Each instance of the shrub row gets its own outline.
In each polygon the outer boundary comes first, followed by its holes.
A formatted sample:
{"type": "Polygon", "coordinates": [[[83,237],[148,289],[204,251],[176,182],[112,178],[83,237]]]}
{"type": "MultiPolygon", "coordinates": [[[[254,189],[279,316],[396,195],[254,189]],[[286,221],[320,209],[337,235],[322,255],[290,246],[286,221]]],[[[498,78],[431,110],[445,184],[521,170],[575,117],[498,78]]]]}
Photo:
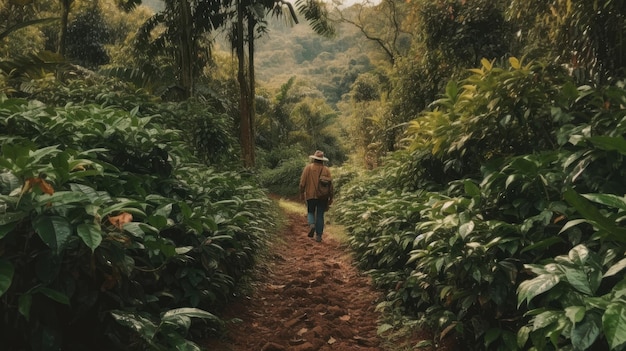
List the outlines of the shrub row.
{"type": "Polygon", "coordinates": [[[235,293],[237,282],[253,264],[255,256],[273,222],[266,194],[254,185],[253,180],[231,171],[218,171],[199,162],[184,142],[183,132],[155,122],[160,116],[142,116],[137,108],[129,112],[118,108],[85,104],[56,107],[39,102],[0,98],[0,337],[4,348],[15,350],[145,350],[199,350],[192,338],[221,329],[220,308],[235,293]]]}
{"type": "Polygon", "coordinates": [[[350,244],[363,268],[369,269],[378,284],[388,290],[387,299],[379,306],[401,312],[437,332],[437,342],[452,335],[459,337],[466,350],[626,350],[626,310],[624,269],[626,265],[626,232],[624,228],[626,156],[626,92],[622,83],[607,87],[577,87],[560,70],[536,64],[523,65],[513,57],[508,68],[495,67],[486,61],[463,82],[450,84],[444,96],[412,123],[407,132],[408,147],[388,160],[387,165],[342,187],[340,201],[333,213],[351,232],[350,244]]]}

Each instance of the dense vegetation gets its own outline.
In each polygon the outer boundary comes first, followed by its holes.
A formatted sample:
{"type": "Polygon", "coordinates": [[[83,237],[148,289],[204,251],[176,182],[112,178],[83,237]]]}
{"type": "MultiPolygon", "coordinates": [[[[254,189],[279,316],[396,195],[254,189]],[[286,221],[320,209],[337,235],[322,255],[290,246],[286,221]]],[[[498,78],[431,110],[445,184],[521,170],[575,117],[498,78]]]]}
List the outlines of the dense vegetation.
{"type": "Polygon", "coordinates": [[[264,189],[283,195],[294,195],[306,154],[322,148],[331,160],[338,196],[330,214],[348,229],[350,246],[360,264],[388,294],[379,307],[387,313],[380,332],[417,327],[436,331],[434,343],[457,337],[467,350],[626,350],[625,210],[626,56],[626,7],[623,0],[447,0],[385,1],[332,9],[333,29],[305,5],[295,8],[314,28],[279,26],[272,14],[297,13],[264,1],[240,18],[229,1],[222,8],[209,1],[164,1],[158,9],[135,8],[141,1],[4,1],[0,3],[0,138],[0,337],[16,350],[76,350],[92,348],[179,350],[199,349],[193,339],[221,331],[220,311],[253,263],[275,221],[264,189]],[[256,165],[250,168],[249,141],[243,129],[254,130],[256,165]],[[255,55],[244,55],[242,34],[255,55]],[[245,21],[250,32],[233,32],[245,21]],[[335,37],[317,37],[314,32],[335,33],[335,37]],[[235,55],[222,50],[232,44],[235,55]]]}
{"type": "Polygon", "coordinates": [[[335,210],[336,216],[347,225],[352,235],[350,242],[363,269],[369,269],[377,282],[390,291],[380,308],[397,308],[404,314],[416,318],[420,325],[434,328],[441,339],[451,334],[461,337],[470,349],[484,350],[621,349],[626,342],[624,310],[624,229],[620,222],[626,205],[624,182],[624,130],[626,91],[620,86],[603,88],[577,87],[560,70],[511,59],[511,65],[502,68],[485,61],[483,67],[459,83],[449,83],[444,98],[435,101],[435,107],[409,126],[407,136],[411,143],[406,151],[397,152],[387,165],[365,178],[360,178],[342,188],[342,205],[335,210]]]}
{"type": "MultiPolygon", "coordinates": [[[[180,130],[168,128],[163,119],[182,120],[189,118],[186,104],[153,104],[144,110],[140,102],[132,111],[105,104],[84,103],[59,107],[41,102],[5,97],[0,101],[0,139],[2,143],[0,186],[2,210],[0,217],[0,237],[2,241],[2,333],[3,346],[13,350],[30,349],[133,349],[151,345],[155,349],[198,348],[185,338],[190,331],[197,336],[220,332],[222,321],[214,314],[236,291],[236,284],[252,265],[269,229],[273,227],[269,201],[253,180],[235,172],[211,168],[190,153],[180,130]],[[155,109],[162,109],[172,117],[155,114],[155,109]]],[[[124,104],[120,97],[108,102],[124,104]]],[[[204,114],[203,119],[209,123],[212,115],[204,114]]]]}

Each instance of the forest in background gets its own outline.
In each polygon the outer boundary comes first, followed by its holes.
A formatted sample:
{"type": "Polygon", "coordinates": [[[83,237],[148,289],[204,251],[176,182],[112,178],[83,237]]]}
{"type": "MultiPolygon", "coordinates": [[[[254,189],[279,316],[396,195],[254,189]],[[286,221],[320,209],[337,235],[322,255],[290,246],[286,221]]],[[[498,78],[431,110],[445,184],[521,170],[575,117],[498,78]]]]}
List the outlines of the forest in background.
{"type": "Polygon", "coordinates": [[[2,0],[0,10],[0,289],[1,337],[16,350],[80,350],[96,341],[104,349],[200,350],[194,340],[224,332],[220,312],[252,266],[277,220],[266,192],[293,197],[306,156],[316,149],[325,150],[333,168],[337,199],[328,216],[347,227],[350,247],[360,266],[387,295],[378,308],[386,316],[378,331],[389,336],[416,328],[434,330],[433,344],[453,336],[470,350],[626,350],[626,247],[624,243],[626,90],[625,5],[623,0],[477,1],[451,0],[385,1],[339,9],[312,1],[261,2],[166,1],[156,14],[136,1],[2,0]],[[300,24],[288,27],[297,14],[300,24]]]}

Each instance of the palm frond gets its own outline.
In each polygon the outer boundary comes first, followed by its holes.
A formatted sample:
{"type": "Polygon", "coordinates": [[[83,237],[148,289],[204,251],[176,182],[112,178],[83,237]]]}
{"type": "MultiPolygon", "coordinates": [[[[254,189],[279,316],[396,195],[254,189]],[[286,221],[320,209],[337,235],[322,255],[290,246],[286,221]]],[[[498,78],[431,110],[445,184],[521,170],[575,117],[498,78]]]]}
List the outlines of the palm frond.
{"type": "Polygon", "coordinates": [[[330,20],[329,17],[328,11],[325,4],[321,1],[317,0],[296,0],[296,6],[299,12],[303,14],[305,18],[310,24],[312,29],[318,34],[327,37],[331,37],[335,35],[335,29],[330,20]]]}
{"type": "Polygon", "coordinates": [[[4,31],[0,32],[0,41],[2,40],[10,34],[18,30],[32,25],[45,24],[57,21],[59,21],[59,18],[44,18],[42,19],[38,19],[26,21],[19,23],[16,24],[8,28],[4,31]]]}

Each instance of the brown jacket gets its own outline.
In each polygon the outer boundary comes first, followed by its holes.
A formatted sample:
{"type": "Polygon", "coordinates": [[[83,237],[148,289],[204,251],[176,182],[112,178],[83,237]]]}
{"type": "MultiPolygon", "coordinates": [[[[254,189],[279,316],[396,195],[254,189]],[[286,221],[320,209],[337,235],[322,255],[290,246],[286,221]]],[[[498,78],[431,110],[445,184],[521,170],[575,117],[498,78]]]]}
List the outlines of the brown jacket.
{"type": "MultiPolygon", "coordinates": [[[[307,200],[316,198],[316,191],[319,181],[320,173],[321,171],[321,176],[326,176],[330,178],[331,174],[329,168],[318,162],[312,162],[306,166],[303,170],[299,184],[300,194],[304,194],[304,199],[307,200]]],[[[331,198],[329,201],[333,199],[331,198]]]]}

